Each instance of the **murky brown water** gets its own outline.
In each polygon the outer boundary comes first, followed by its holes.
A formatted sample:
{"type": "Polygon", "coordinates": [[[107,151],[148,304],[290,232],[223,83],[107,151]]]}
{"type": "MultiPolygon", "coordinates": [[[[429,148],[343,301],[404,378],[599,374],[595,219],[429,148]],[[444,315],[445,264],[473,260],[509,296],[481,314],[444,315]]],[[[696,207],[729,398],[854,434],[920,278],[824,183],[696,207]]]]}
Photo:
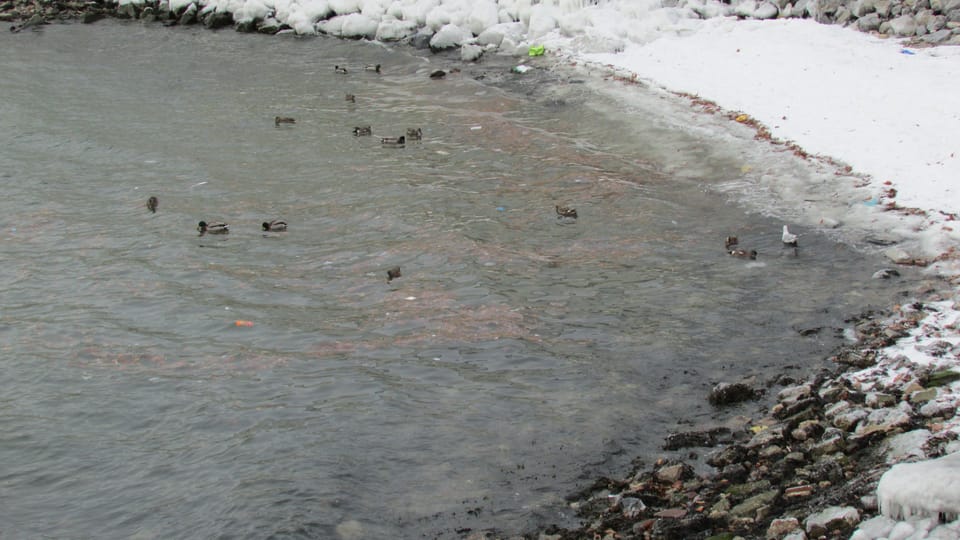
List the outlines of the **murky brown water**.
{"type": "Polygon", "coordinates": [[[0,35],[0,241],[3,245],[0,410],[0,529],[4,537],[306,537],[395,538],[453,536],[456,528],[497,526],[508,532],[567,519],[561,497],[597,472],[616,470],[635,455],[652,456],[675,423],[707,421],[706,390],[715,382],[752,374],[762,377],[820,366],[846,316],[890,298],[889,284],[870,281],[876,263],[809,230],[799,257],[780,248],[779,222],[731,205],[709,188],[712,181],[735,177],[740,166],[734,153],[681,130],[636,128],[669,108],[634,117],[605,116],[592,109],[590,86],[542,72],[517,81],[504,76],[510,60],[494,59],[438,82],[426,75],[444,63],[403,47],[107,23],[48,27],[41,32],[0,35]],[[721,240],[732,233],[762,253],[755,264],[725,256],[721,240]],[[401,135],[407,127],[423,127],[424,139],[400,149],[382,149],[378,136],[401,135]],[[332,65],[384,64],[384,74],[334,75],[332,65]],[[199,220],[230,222],[230,235],[199,237],[195,229],[199,220]],[[290,223],[287,233],[263,234],[259,223],[279,217],[290,223]],[[558,222],[556,204],[576,206],[576,223],[558,222]],[[350,135],[360,125],[372,125],[374,138],[350,135]],[[386,270],[397,264],[404,276],[387,284],[386,270]],[[296,117],[296,125],[275,127],[276,115],[296,117]],[[160,198],[156,215],[143,206],[150,194],[160,198]],[[821,326],[829,329],[805,338],[797,330],[821,326]]]}

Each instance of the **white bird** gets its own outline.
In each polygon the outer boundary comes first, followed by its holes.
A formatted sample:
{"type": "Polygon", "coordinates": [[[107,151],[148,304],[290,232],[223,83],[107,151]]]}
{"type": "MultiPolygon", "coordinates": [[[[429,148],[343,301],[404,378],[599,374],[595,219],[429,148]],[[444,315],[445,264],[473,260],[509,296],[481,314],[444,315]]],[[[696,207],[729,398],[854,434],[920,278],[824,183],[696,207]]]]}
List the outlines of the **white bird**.
{"type": "Polygon", "coordinates": [[[798,235],[790,233],[787,225],[783,225],[782,242],[786,245],[797,247],[798,235]]]}

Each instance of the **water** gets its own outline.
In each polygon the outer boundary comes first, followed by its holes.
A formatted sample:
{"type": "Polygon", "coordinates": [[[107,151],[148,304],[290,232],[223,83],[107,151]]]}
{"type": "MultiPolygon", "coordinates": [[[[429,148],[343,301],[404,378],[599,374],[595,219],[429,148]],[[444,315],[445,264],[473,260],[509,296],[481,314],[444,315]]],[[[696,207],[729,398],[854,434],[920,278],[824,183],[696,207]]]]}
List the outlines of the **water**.
{"type": "Polygon", "coordinates": [[[723,132],[708,136],[668,126],[674,104],[650,98],[651,108],[623,115],[585,82],[552,71],[505,77],[510,59],[493,59],[436,82],[426,76],[448,61],[406,49],[321,38],[302,39],[106,23],[47,27],[43,32],[0,35],[0,235],[3,247],[0,406],[0,527],[5,538],[70,537],[128,538],[221,537],[401,538],[457,536],[456,529],[493,527],[516,532],[544,523],[569,523],[562,497],[598,473],[620,470],[633,456],[655,457],[667,432],[712,420],[704,395],[712,384],[746,376],[805,375],[838,344],[845,317],[891,298],[890,284],[869,279],[880,262],[807,229],[798,257],[779,246],[780,221],[737,205],[715,187],[742,174],[742,157],[723,132]],[[724,255],[722,240],[734,233],[762,255],[753,263],[724,255]],[[376,137],[401,135],[407,127],[423,127],[425,139],[401,149],[382,149],[376,137]],[[230,235],[199,237],[194,227],[199,220],[230,222],[230,235]],[[385,73],[333,74],[333,64],[356,67],[381,62],[385,73]],[[289,233],[263,235],[259,223],[279,217],[291,223],[289,233]],[[555,204],[576,206],[577,223],[557,222],[555,204]],[[387,284],[386,269],[401,265],[404,277],[387,284]],[[352,128],[373,125],[374,137],[352,137],[352,128]],[[296,117],[295,126],[273,126],[276,115],[296,117]],[[144,208],[150,195],[160,198],[156,215],[144,208]],[[803,338],[798,331],[823,326],[823,332],[803,338]]]}

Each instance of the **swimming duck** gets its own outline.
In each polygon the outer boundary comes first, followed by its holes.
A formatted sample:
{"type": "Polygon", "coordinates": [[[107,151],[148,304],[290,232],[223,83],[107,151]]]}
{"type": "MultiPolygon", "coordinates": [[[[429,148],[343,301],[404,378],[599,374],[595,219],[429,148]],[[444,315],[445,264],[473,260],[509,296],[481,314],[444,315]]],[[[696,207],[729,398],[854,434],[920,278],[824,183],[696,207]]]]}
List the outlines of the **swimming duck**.
{"type": "Polygon", "coordinates": [[[263,222],[262,227],[263,231],[272,232],[280,232],[287,231],[287,222],[280,220],[274,220],[269,222],[263,222]]]}
{"type": "Polygon", "coordinates": [[[218,222],[208,223],[204,221],[200,221],[197,228],[201,236],[208,233],[211,234],[225,234],[229,233],[229,228],[227,224],[222,222],[218,222]]]}
{"type": "Polygon", "coordinates": [[[397,266],[392,268],[387,271],[387,281],[389,282],[393,280],[402,276],[400,267],[397,266]]]}
{"type": "Polygon", "coordinates": [[[367,64],[364,69],[368,71],[374,72],[379,74],[381,71],[381,65],[379,64],[367,64]]]}
{"type": "Polygon", "coordinates": [[[576,209],[564,206],[562,207],[558,205],[554,207],[559,218],[568,218],[577,219],[578,215],[576,209]]]}
{"type": "Polygon", "coordinates": [[[362,126],[358,127],[355,127],[353,131],[353,136],[368,136],[372,135],[372,131],[371,126],[362,126]]]}
{"type": "Polygon", "coordinates": [[[345,101],[354,103],[356,102],[356,98],[354,94],[349,94],[349,93],[345,95],[345,101]]]}
{"type": "Polygon", "coordinates": [[[412,140],[422,140],[422,128],[407,128],[406,133],[406,137],[412,140]]]}
{"type": "Polygon", "coordinates": [[[282,124],[295,124],[295,119],[291,117],[287,117],[275,116],[275,126],[278,126],[282,124]]]}
{"type": "Polygon", "coordinates": [[[787,225],[783,225],[782,240],[783,244],[788,246],[797,247],[798,243],[798,235],[790,233],[787,225]]]}
{"type": "Polygon", "coordinates": [[[747,258],[752,260],[756,259],[758,254],[756,250],[752,250],[748,251],[743,249],[735,249],[728,252],[731,256],[742,258],[747,258]]]}
{"type": "Polygon", "coordinates": [[[406,141],[405,136],[401,136],[396,138],[389,137],[385,137],[381,138],[381,144],[385,147],[404,147],[406,141]]]}
{"type": "Polygon", "coordinates": [[[732,246],[734,246],[738,244],[738,238],[735,236],[728,236],[725,240],[725,249],[729,250],[732,246]]]}
{"type": "Polygon", "coordinates": [[[338,65],[335,65],[335,73],[340,74],[347,74],[348,72],[346,68],[347,67],[342,67],[338,65]]]}
{"type": "Polygon", "coordinates": [[[158,205],[158,200],[156,196],[152,196],[148,198],[146,205],[147,208],[150,212],[155,213],[157,209],[158,205]]]}

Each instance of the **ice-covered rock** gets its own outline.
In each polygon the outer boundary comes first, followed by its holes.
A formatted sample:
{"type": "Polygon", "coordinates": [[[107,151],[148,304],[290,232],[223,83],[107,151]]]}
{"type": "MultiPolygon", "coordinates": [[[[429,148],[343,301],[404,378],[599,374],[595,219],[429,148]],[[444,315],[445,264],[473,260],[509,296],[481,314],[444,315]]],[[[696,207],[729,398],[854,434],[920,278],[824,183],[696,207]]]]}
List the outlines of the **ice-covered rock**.
{"type": "Polygon", "coordinates": [[[459,27],[453,24],[447,24],[439,29],[430,40],[430,47],[433,49],[446,49],[460,46],[468,37],[467,33],[459,27]]]}
{"type": "Polygon", "coordinates": [[[915,515],[936,516],[940,513],[946,514],[950,520],[955,520],[960,513],[960,451],[941,458],[913,463],[903,463],[894,466],[881,477],[877,490],[880,510],[883,515],[896,519],[908,518],[915,515]]]}

